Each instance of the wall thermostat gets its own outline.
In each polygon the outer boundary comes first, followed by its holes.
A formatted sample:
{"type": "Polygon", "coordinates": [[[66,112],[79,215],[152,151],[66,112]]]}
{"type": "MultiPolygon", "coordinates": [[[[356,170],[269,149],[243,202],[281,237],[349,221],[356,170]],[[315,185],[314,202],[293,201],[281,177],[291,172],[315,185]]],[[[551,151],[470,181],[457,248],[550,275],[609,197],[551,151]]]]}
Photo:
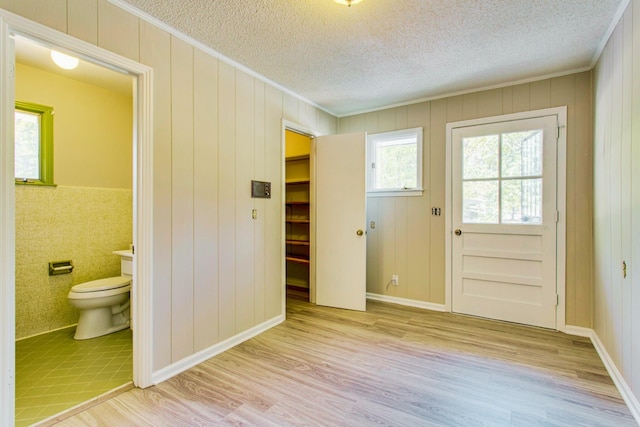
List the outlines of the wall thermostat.
{"type": "Polygon", "coordinates": [[[269,182],[258,181],[252,180],[251,183],[251,198],[271,198],[271,183],[269,182]]]}

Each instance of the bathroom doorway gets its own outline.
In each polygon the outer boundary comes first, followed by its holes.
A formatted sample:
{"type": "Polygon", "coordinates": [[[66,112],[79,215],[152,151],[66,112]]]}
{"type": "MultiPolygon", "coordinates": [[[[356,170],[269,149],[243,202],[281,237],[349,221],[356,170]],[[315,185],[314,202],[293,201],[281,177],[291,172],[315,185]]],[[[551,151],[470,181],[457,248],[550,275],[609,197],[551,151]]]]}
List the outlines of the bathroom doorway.
{"type": "Polygon", "coordinates": [[[66,297],[70,289],[77,284],[121,275],[120,257],[112,251],[129,249],[133,240],[133,77],[77,58],[75,66],[54,63],[52,48],[17,34],[14,39],[15,49],[16,149],[15,153],[16,175],[15,200],[16,218],[16,425],[28,425],[132,382],[132,331],[128,330],[77,342],[73,339],[79,312],[66,297]],[[52,130],[44,128],[46,119],[22,107],[34,105],[52,110],[52,130]],[[37,117],[40,117],[40,153],[29,145],[32,132],[38,130],[37,117]],[[50,169],[47,177],[29,170],[38,158],[50,169]],[[54,262],[62,270],[52,271],[42,267],[54,262]]]}
{"type": "MultiPolygon", "coordinates": [[[[132,366],[131,377],[135,386],[144,387],[151,385],[152,362],[151,357],[151,270],[152,162],[151,139],[151,71],[148,67],[21,18],[0,12],[0,75],[2,83],[0,117],[0,149],[2,156],[0,167],[0,204],[2,271],[0,275],[0,291],[2,295],[0,324],[2,344],[0,359],[3,381],[0,391],[0,424],[20,424],[13,414],[19,415],[16,410],[16,341],[18,328],[23,335],[24,324],[35,323],[40,320],[37,313],[30,319],[18,319],[16,303],[24,304],[23,289],[16,289],[16,283],[22,273],[16,266],[24,246],[16,237],[26,215],[34,214],[32,210],[23,211],[17,205],[18,197],[24,196],[24,188],[34,188],[26,185],[17,190],[14,178],[14,104],[17,99],[16,82],[17,67],[21,67],[15,49],[17,39],[24,38],[47,48],[55,47],[91,64],[100,66],[127,77],[131,105],[129,116],[129,157],[122,162],[129,171],[129,189],[121,190],[126,193],[113,196],[120,201],[128,198],[128,217],[129,237],[126,242],[112,239],[111,244],[122,246],[134,243],[136,250],[133,271],[133,286],[131,292],[132,322],[137,327],[124,340],[128,340],[131,351],[132,366]]],[[[69,236],[78,231],[79,221],[68,221],[63,229],[53,233],[49,216],[40,216],[37,231],[33,230],[32,234],[61,241],[72,240],[69,236]]],[[[95,211],[79,213],[78,210],[90,210],[91,203],[81,203],[81,208],[71,209],[71,199],[82,196],[65,192],[68,210],[61,214],[73,218],[83,215],[103,215],[95,211]]],[[[80,277],[74,279],[77,283],[93,279],[86,272],[91,261],[84,260],[73,266],[80,277]]],[[[83,163],[82,149],[70,149],[71,163],[83,163]]],[[[69,303],[58,295],[53,299],[43,297],[45,304],[61,306],[69,303]]],[[[103,194],[83,194],[93,201],[104,201],[103,194]]],[[[57,398],[48,402],[60,412],[65,409],[57,398]]],[[[98,270],[103,277],[113,274],[109,267],[99,266],[98,270]]],[[[31,204],[47,203],[53,191],[31,204]]],[[[104,227],[95,227],[98,231],[121,225],[117,220],[104,227]]],[[[43,85],[37,89],[44,93],[52,89],[51,85],[43,85]]],[[[56,278],[63,282],[49,285],[62,284],[60,294],[66,294],[64,279],[56,278]]],[[[55,332],[64,333],[65,329],[51,323],[55,332]]],[[[91,180],[86,188],[101,188],[91,180]]],[[[77,128],[93,124],[76,121],[77,128]]],[[[80,102],[69,93],[70,104],[80,102]]],[[[84,137],[89,146],[97,139],[84,137]]],[[[82,249],[90,252],[93,244],[89,243],[82,249]]],[[[69,366],[68,372],[77,372],[77,367],[69,366]]],[[[66,166],[64,172],[74,172],[72,167],[66,166]]],[[[101,205],[100,211],[115,207],[101,205]]],[[[99,264],[98,256],[94,256],[93,262],[99,264]]],[[[63,190],[64,185],[59,185],[55,190],[63,190]]],[[[76,348],[80,342],[70,341],[76,348]]],[[[118,257],[114,256],[115,264],[119,265],[118,257]]],[[[29,335],[43,336],[37,332],[29,335]]],[[[103,365],[100,372],[106,372],[103,365]]]]}

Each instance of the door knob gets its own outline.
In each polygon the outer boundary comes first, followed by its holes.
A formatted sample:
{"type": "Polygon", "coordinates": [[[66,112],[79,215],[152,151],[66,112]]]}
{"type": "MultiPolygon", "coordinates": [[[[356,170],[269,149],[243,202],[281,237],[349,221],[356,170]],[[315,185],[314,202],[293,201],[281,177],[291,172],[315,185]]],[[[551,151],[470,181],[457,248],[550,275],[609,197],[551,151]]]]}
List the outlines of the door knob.
{"type": "Polygon", "coordinates": [[[356,234],[359,236],[362,236],[364,233],[362,229],[358,229],[360,230],[357,230],[356,234]]]}
{"type": "Polygon", "coordinates": [[[460,236],[462,233],[463,232],[459,229],[456,229],[454,233],[455,233],[456,236],[460,236]]]}

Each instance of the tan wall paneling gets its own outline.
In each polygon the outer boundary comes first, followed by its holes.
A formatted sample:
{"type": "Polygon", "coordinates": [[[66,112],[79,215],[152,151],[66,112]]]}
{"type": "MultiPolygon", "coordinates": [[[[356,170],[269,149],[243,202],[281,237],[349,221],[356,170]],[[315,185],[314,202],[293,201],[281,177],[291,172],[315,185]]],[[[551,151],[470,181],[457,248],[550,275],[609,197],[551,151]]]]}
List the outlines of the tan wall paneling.
{"type": "Polygon", "coordinates": [[[369,198],[368,221],[376,220],[376,227],[368,236],[368,252],[369,264],[375,260],[375,265],[368,265],[367,291],[439,304],[445,301],[445,212],[439,217],[431,215],[431,207],[445,208],[445,183],[446,123],[457,121],[550,107],[567,105],[569,113],[567,174],[567,191],[570,195],[567,216],[568,227],[567,298],[566,307],[568,324],[591,327],[591,275],[583,260],[591,258],[591,186],[590,153],[592,149],[590,123],[591,102],[589,97],[590,72],[452,97],[338,119],[341,131],[355,131],[364,124],[364,130],[370,133],[420,126],[424,127],[424,193],[422,197],[396,198],[369,198]],[[392,274],[399,274],[400,287],[394,289],[385,287],[392,274]]]}
{"type": "Polygon", "coordinates": [[[97,16],[98,0],[67,0],[68,8],[68,34],[77,38],[96,45],[98,44],[98,25],[97,16]]]}
{"type": "MultiPolygon", "coordinates": [[[[633,165],[631,161],[632,143],[632,122],[633,90],[624,90],[624,88],[633,88],[633,55],[622,54],[622,68],[621,85],[622,91],[621,136],[621,218],[621,259],[631,259],[632,236],[628,231],[632,229],[632,173],[633,165]]],[[[633,312],[632,295],[632,286],[623,286],[621,290],[621,300],[620,315],[622,333],[620,339],[622,344],[621,351],[621,372],[628,378],[632,378],[634,361],[632,357],[633,331],[634,327],[631,317],[633,312]]],[[[632,52],[633,27],[632,29],[633,15],[630,11],[623,16],[622,32],[620,36],[621,42],[621,52],[632,52]]],[[[640,327],[640,322],[636,327],[640,327]]]]}
{"type": "Polygon", "coordinates": [[[550,80],[548,79],[530,83],[530,103],[529,110],[535,110],[539,109],[548,108],[551,106],[550,97],[550,80]]]}
{"type": "MultiPolygon", "coordinates": [[[[266,260],[266,235],[267,231],[266,222],[266,217],[267,207],[274,205],[273,201],[269,199],[254,198],[253,201],[253,207],[257,212],[257,217],[254,221],[254,248],[255,254],[254,287],[255,291],[254,300],[254,309],[255,323],[258,324],[267,320],[265,313],[266,260]]],[[[254,131],[254,179],[261,180],[266,180],[266,148],[265,109],[265,83],[254,78],[254,94],[255,98],[254,113],[255,126],[254,131]]]]}
{"type": "Polygon", "coordinates": [[[172,361],[177,361],[192,354],[194,350],[194,297],[193,292],[194,282],[193,256],[194,252],[194,124],[193,47],[177,38],[171,37],[171,70],[172,88],[171,92],[172,110],[172,226],[172,245],[174,249],[172,253],[172,311],[184,314],[172,316],[172,361]]]}
{"type": "Polygon", "coordinates": [[[153,161],[154,165],[153,178],[153,195],[154,199],[153,224],[153,354],[154,371],[171,364],[171,318],[172,308],[171,304],[172,268],[172,233],[171,229],[172,205],[171,179],[172,175],[172,151],[171,70],[171,39],[169,34],[150,24],[141,22],[141,42],[140,46],[142,63],[153,68],[153,161]]]}
{"type": "Polygon", "coordinates": [[[378,256],[380,251],[378,247],[379,234],[378,221],[379,198],[369,198],[366,200],[367,220],[367,250],[366,248],[367,264],[366,276],[367,284],[367,292],[379,294],[384,294],[386,285],[382,286],[382,281],[378,276],[379,267],[378,256]],[[375,223],[375,227],[371,228],[371,223],[375,223]]]}
{"type": "Polygon", "coordinates": [[[139,60],[139,19],[105,0],[98,0],[98,45],[104,48],[136,61],[139,60]]]}
{"type": "Polygon", "coordinates": [[[283,117],[287,120],[298,124],[302,124],[300,119],[298,100],[291,95],[287,93],[283,93],[283,117]]]}
{"type": "MultiPolygon", "coordinates": [[[[631,42],[634,49],[632,57],[632,82],[631,87],[632,95],[631,136],[633,143],[631,153],[631,161],[633,165],[640,165],[640,148],[637,143],[640,139],[640,55],[638,51],[640,44],[640,2],[633,0],[631,4],[632,16],[632,38],[631,42]]],[[[636,309],[640,306],[640,239],[634,238],[632,242],[630,257],[632,261],[630,268],[632,287],[631,297],[632,301],[631,306],[637,308],[631,312],[630,324],[634,325],[632,329],[631,352],[635,364],[630,378],[626,377],[637,399],[640,394],[640,368],[637,364],[640,359],[640,310],[636,309]]],[[[640,168],[634,167],[631,171],[632,223],[631,236],[640,236],[640,223],[637,219],[640,214],[640,184],[640,168]]]]}
{"type": "Polygon", "coordinates": [[[236,334],[236,291],[235,287],[236,273],[236,187],[236,159],[235,143],[236,139],[236,117],[235,81],[236,70],[230,65],[220,62],[219,71],[219,176],[220,183],[219,196],[220,211],[219,216],[219,246],[222,250],[219,253],[219,305],[220,333],[219,337],[222,341],[236,334]]]}
{"type": "Polygon", "coordinates": [[[593,184],[594,266],[593,270],[594,302],[594,329],[625,380],[636,397],[640,396],[640,316],[638,308],[640,304],[640,239],[635,238],[640,234],[640,169],[634,166],[640,163],[640,97],[640,2],[632,0],[609,40],[593,72],[594,103],[595,111],[594,117],[593,184]],[[627,266],[627,275],[625,279],[621,268],[623,260],[627,266]]]}
{"type": "Polygon", "coordinates": [[[574,203],[573,208],[574,212],[573,219],[567,218],[567,222],[573,224],[573,230],[566,233],[574,238],[566,240],[568,249],[570,240],[575,252],[575,261],[570,264],[573,272],[575,286],[567,290],[574,302],[576,309],[566,311],[570,315],[576,317],[567,319],[567,324],[584,325],[593,325],[593,311],[584,308],[593,308],[593,268],[585,268],[585,259],[591,266],[593,257],[593,236],[591,230],[593,222],[593,202],[592,191],[585,191],[593,188],[593,149],[587,149],[584,145],[585,141],[592,141],[593,135],[593,126],[591,101],[592,97],[592,84],[591,73],[576,74],[574,117],[575,115],[575,126],[569,126],[570,136],[574,141],[579,141],[567,148],[568,154],[568,167],[567,180],[574,203]],[[584,191],[578,196],[578,190],[584,191]],[[581,258],[577,259],[578,253],[581,258]]]}
{"type": "Polygon", "coordinates": [[[67,0],[0,0],[0,8],[4,9],[57,30],[66,33],[67,31],[67,0]]]}
{"type": "Polygon", "coordinates": [[[521,84],[513,87],[512,96],[512,113],[527,111],[531,109],[531,105],[530,101],[531,97],[530,84],[521,84]]]}
{"type": "Polygon", "coordinates": [[[265,152],[265,180],[272,182],[272,191],[271,198],[267,204],[265,214],[266,240],[265,245],[266,249],[265,256],[266,279],[265,288],[265,308],[266,320],[281,314],[282,297],[283,252],[281,244],[283,233],[283,222],[282,189],[278,183],[282,182],[283,166],[282,127],[281,120],[283,116],[283,95],[281,91],[267,85],[265,92],[265,137],[266,141],[265,152]]]}
{"type": "MultiPolygon", "coordinates": [[[[255,326],[254,317],[255,298],[254,279],[255,260],[254,223],[252,216],[253,202],[251,198],[251,181],[254,177],[255,163],[254,153],[255,147],[254,127],[246,124],[255,122],[254,78],[244,73],[237,72],[236,77],[236,168],[236,235],[236,299],[235,304],[236,334],[255,326]]],[[[264,253],[258,256],[264,257],[264,253]]]]}
{"type": "Polygon", "coordinates": [[[208,325],[203,328],[194,328],[194,351],[200,351],[218,342],[219,319],[217,310],[219,285],[218,276],[218,259],[219,255],[218,236],[218,193],[219,189],[218,168],[218,60],[196,48],[194,54],[194,168],[193,175],[199,177],[194,182],[194,325],[208,325]]]}

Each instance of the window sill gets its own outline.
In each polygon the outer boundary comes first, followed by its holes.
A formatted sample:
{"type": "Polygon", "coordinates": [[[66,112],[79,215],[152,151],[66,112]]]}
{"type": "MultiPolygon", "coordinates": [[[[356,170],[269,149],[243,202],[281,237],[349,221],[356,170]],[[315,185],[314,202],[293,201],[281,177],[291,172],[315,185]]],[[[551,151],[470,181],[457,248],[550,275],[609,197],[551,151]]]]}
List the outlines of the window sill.
{"type": "Polygon", "coordinates": [[[57,187],[57,184],[54,184],[44,183],[40,181],[30,181],[16,180],[15,183],[17,185],[37,186],[42,187],[57,187]]]}
{"type": "Polygon", "coordinates": [[[422,196],[424,191],[423,189],[409,189],[408,190],[404,190],[370,191],[367,192],[367,197],[411,197],[422,196]]]}

